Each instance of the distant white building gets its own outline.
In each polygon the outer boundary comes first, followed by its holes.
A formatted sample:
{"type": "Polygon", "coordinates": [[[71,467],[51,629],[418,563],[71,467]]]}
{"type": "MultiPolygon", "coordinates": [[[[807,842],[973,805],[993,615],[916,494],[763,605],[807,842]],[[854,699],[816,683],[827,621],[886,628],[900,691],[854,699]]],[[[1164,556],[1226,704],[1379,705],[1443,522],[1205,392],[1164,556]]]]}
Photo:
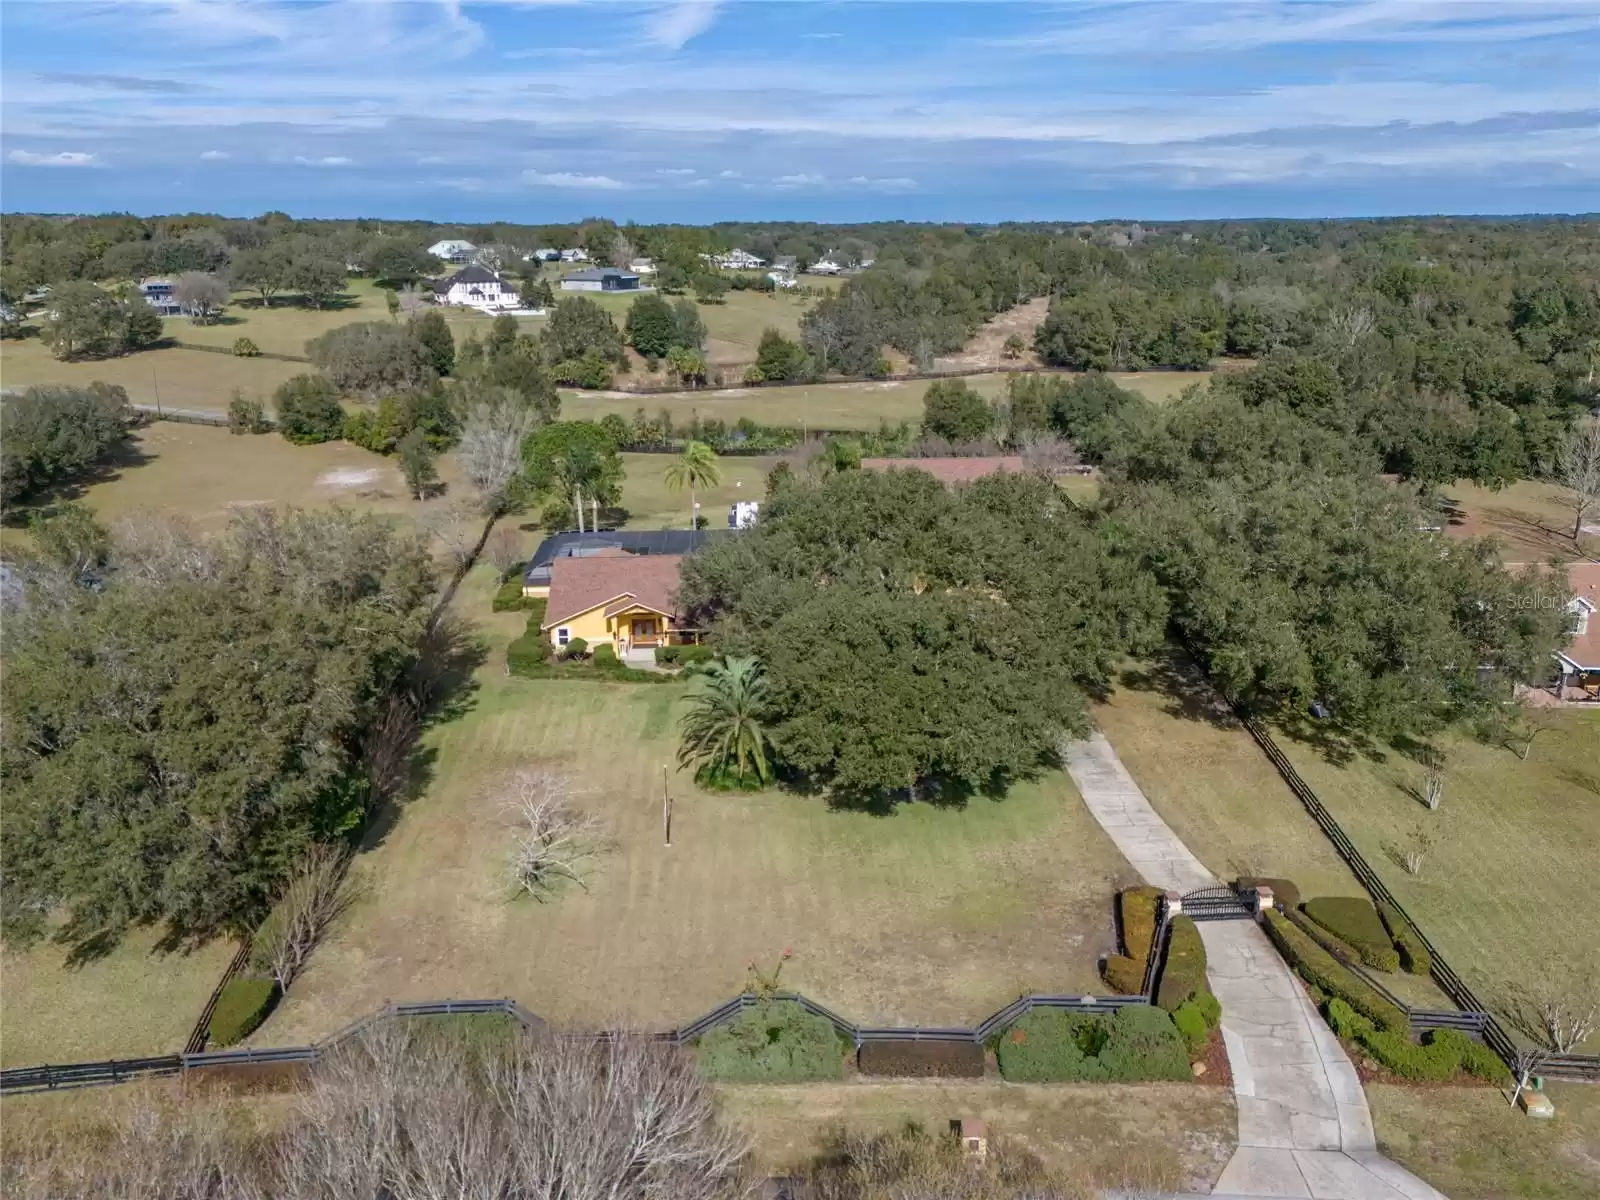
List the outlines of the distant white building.
{"type": "Polygon", "coordinates": [[[629,264],[629,270],[641,276],[654,274],[658,271],[653,259],[640,257],[632,259],[629,264]]]}
{"type": "Polygon", "coordinates": [[[728,525],[730,529],[742,530],[751,527],[756,521],[759,512],[760,501],[737,501],[730,507],[728,521],[728,525]]]}
{"type": "Polygon", "coordinates": [[[832,257],[831,253],[811,264],[808,273],[822,275],[837,275],[842,273],[844,269],[842,265],[832,257]]]}
{"type": "Polygon", "coordinates": [[[788,288],[794,288],[797,284],[796,276],[798,267],[797,257],[793,256],[780,256],[774,260],[771,270],[767,272],[767,278],[771,279],[777,287],[788,288]]]}
{"type": "Polygon", "coordinates": [[[560,288],[564,291],[610,292],[625,291],[635,291],[640,289],[640,278],[638,274],[615,268],[589,268],[568,274],[560,279],[560,288]]]}
{"type": "Polygon", "coordinates": [[[176,297],[174,281],[164,278],[153,278],[141,281],[138,285],[138,290],[146,302],[163,317],[187,316],[183,306],[176,297]]]}
{"type": "Polygon", "coordinates": [[[561,260],[561,251],[554,248],[540,248],[524,256],[524,261],[556,262],[561,260]]]}
{"type": "Polygon", "coordinates": [[[469,261],[478,248],[473,244],[465,240],[452,239],[438,241],[428,248],[428,253],[443,260],[456,263],[464,263],[469,261]]]}
{"type": "Polygon", "coordinates": [[[580,263],[589,261],[589,254],[581,248],[573,248],[559,251],[559,260],[566,263],[580,263]]]}
{"type": "Polygon", "coordinates": [[[713,261],[721,268],[725,270],[746,270],[757,269],[766,265],[766,260],[739,248],[735,248],[725,254],[715,257],[713,261]]]}
{"type": "Polygon", "coordinates": [[[445,279],[432,283],[435,301],[440,304],[464,306],[488,312],[521,308],[521,297],[512,285],[502,280],[498,274],[482,266],[472,265],[445,279]]]}

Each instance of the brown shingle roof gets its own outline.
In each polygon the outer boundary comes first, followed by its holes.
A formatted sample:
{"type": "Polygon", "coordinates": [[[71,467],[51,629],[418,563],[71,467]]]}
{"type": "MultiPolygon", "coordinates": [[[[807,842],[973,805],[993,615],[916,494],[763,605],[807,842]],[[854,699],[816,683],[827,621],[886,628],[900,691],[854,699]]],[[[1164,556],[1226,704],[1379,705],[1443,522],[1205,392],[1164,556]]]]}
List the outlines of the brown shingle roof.
{"type": "Polygon", "coordinates": [[[994,474],[1006,472],[1021,473],[1026,469],[1023,458],[1016,455],[972,457],[862,458],[861,465],[863,469],[882,471],[893,469],[913,469],[925,471],[948,485],[966,483],[994,474]]]}
{"type": "Polygon", "coordinates": [[[552,576],[545,620],[541,629],[549,629],[582,613],[606,604],[608,615],[637,603],[666,614],[674,614],[682,555],[615,555],[556,558],[551,564],[552,576]]]}
{"type": "Polygon", "coordinates": [[[1584,632],[1574,637],[1562,652],[1569,660],[1588,670],[1600,670],[1600,563],[1571,563],[1568,568],[1569,587],[1574,595],[1588,600],[1596,608],[1587,616],[1587,626],[1584,632]]]}

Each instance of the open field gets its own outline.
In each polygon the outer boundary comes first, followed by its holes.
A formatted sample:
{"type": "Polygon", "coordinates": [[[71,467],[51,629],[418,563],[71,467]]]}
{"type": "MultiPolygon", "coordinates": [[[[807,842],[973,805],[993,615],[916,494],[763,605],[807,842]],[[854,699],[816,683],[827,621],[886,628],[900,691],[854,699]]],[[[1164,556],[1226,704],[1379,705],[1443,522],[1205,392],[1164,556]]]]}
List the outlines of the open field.
{"type": "MultiPolygon", "coordinates": [[[[202,532],[223,529],[233,508],[262,502],[311,507],[339,503],[374,511],[418,515],[444,503],[439,498],[420,505],[409,497],[394,461],[342,441],[297,447],[276,434],[234,435],[219,427],[158,422],[134,431],[128,446],[99,481],[90,484],[79,496],[104,521],[143,512],[186,517],[202,532]]],[[[440,474],[447,483],[454,478],[454,459],[447,454],[440,459],[440,474]]]]}
{"type": "MultiPolygon", "coordinates": [[[[595,392],[563,391],[563,415],[570,418],[592,418],[615,412],[629,417],[641,407],[651,414],[665,408],[676,421],[687,422],[693,414],[733,422],[744,416],[763,424],[831,429],[876,429],[882,421],[920,423],[928,380],[808,384],[791,386],[647,394],[613,391],[595,392]]],[[[1114,376],[1119,385],[1140,392],[1156,403],[1168,402],[1192,384],[1206,381],[1208,373],[1122,373],[1114,376]]],[[[990,400],[1004,396],[1009,376],[999,372],[966,377],[965,382],[990,400]]]]}
{"type": "Polygon", "coordinates": [[[1493,536],[1502,543],[1502,557],[1508,562],[1528,562],[1567,561],[1577,556],[1580,550],[1592,556],[1600,556],[1600,537],[1585,534],[1578,545],[1572,539],[1573,518],[1564,489],[1554,484],[1524,479],[1495,492],[1464,481],[1442,487],[1439,491],[1447,512],[1446,530],[1452,537],[1493,536]]]}
{"type": "Polygon", "coordinates": [[[780,1173],[810,1160],[824,1149],[827,1137],[841,1126],[865,1132],[892,1131],[914,1122],[931,1134],[943,1134],[952,1119],[973,1116],[986,1120],[991,1136],[1023,1144],[1049,1166],[1076,1173],[1099,1187],[1140,1185],[1207,1192],[1235,1147],[1235,1105],[1230,1089],[1180,1084],[1019,1085],[994,1082],[928,1082],[813,1084],[803,1086],[727,1085],[718,1088],[726,1115],[753,1136],[757,1161],[765,1169],[780,1173]]]}
{"type": "Polygon", "coordinates": [[[1227,881],[1243,874],[1290,878],[1298,884],[1304,896],[1366,894],[1250,737],[1185,656],[1176,652],[1124,672],[1121,686],[1093,711],[1095,720],[1161,816],[1214,874],[1227,881]]]}
{"type": "Polygon", "coordinates": [[[976,334],[960,352],[935,358],[935,368],[942,371],[1005,366],[1008,362],[1004,355],[1004,343],[1013,335],[1020,337],[1026,349],[1015,362],[1037,364],[1040,358],[1033,352],[1034,337],[1037,327],[1047,315],[1050,301],[1048,295],[1017,305],[985,322],[976,334]]]}
{"type": "Polygon", "coordinates": [[[0,959],[0,1065],[9,1067],[133,1057],[178,1052],[237,947],[220,939],[191,952],[157,953],[158,934],[152,930],[135,930],[111,953],[80,966],[68,966],[64,948],[47,943],[28,950],[6,950],[0,959]]]}
{"type": "MultiPolygon", "coordinates": [[[[470,713],[427,734],[427,786],[358,862],[372,889],[324,947],[257,1041],[285,1045],[320,1036],[389,999],[507,995],[558,1023],[670,1027],[697,1015],[744,987],[751,960],[770,967],[785,946],[795,951],[782,980],[855,1020],[936,1023],[979,1019],[1025,991],[1095,989],[1095,959],[1113,944],[1110,892],[1132,874],[1059,773],[960,811],[913,805],[888,818],[829,811],[822,801],[785,794],[733,795],[704,793],[672,769],[682,685],[611,685],[512,679],[503,672],[503,646],[522,623],[514,612],[490,620],[490,648],[470,713]],[[615,842],[586,892],[574,889],[549,903],[510,902],[501,874],[509,843],[504,817],[489,788],[510,767],[545,761],[575,774],[584,805],[607,821],[615,842]],[[664,771],[673,796],[673,845],[661,845],[661,805],[664,771]]],[[[486,612],[487,580],[480,573],[462,591],[465,612],[486,612]]]]}
{"type": "Polygon", "coordinates": [[[1506,1103],[1505,1094],[1494,1088],[1418,1088],[1368,1084],[1366,1091],[1380,1150],[1455,1200],[1573,1200],[1600,1195],[1600,1088],[1588,1084],[1551,1084],[1547,1087],[1557,1115],[1550,1121],[1532,1120],[1506,1103]]]}
{"type": "Polygon", "coordinates": [[[1342,767],[1332,765],[1311,748],[1280,736],[1279,744],[1394,894],[1485,1002],[1493,1007],[1516,987],[1545,980],[1574,992],[1600,979],[1600,916],[1591,900],[1600,854],[1600,713],[1565,710],[1549,718],[1558,724],[1538,736],[1526,763],[1510,748],[1452,735],[1436,741],[1445,756],[1445,789],[1439,809],[1432,813],[1406,789],[1420,788],[1424,771],[1415,761],[1392,751],[1382,762],[1362,758],[1342,767]],[[1435,838],[1419,876],[1412,877],[1396,862],[1398,850],[1412,844],[1421,830],[1435,838]]]}
{"type": "Polygon", "coordinates": [[[313,369],[309,365],[261,358],[247,358],[179,348],[157,349],[105,360],[58,362],[37,338],[0,343],[0,386],[19,389],[38,384],[63,384],[83,386],[97,380],[125,387],[131,402],[181,408],[225,412],[234,389],[270,405],[271,394],[283,381],[313,369]]]}

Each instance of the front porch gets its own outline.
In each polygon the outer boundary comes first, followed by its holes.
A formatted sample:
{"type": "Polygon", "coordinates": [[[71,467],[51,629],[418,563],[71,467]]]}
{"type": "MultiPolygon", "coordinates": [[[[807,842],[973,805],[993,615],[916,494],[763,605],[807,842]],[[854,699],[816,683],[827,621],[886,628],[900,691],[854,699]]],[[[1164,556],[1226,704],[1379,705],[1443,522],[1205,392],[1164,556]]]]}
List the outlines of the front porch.
{"type": "Polygon", "coordinates": [[[650,652],[651,660],[656,647],[671,645],[698,644],[703,636],[703,631],[678,624],[675,616],[632,601],[628,605],[606,613],[607,629],[618,657],[625,660],[636,652],[650,652]]]}

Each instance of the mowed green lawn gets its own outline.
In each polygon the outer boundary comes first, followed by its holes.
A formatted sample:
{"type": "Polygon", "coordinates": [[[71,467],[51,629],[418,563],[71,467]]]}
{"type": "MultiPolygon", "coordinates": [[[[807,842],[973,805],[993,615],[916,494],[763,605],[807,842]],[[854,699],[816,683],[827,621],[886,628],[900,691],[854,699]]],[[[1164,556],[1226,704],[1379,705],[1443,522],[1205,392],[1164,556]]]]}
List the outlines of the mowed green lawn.
{"type": "Polygon", "coordinates": [[[1525,983],[1545,981],[1577,994],[1600,980],[1600,912],[1592,902],[1593,885],[1600,876],[1600,712],[1565,711],[1555,718],[1559,725],[1539,735],[1525,763],[1512,749],[1451,735],[1436,742],[1446,757],[1444,794],[1439,809],[1431,813],[1405,789],[1421,787],[1424,770],[1413,761],[1394,752],[1378,762],[1363,758],[1343,767],[1331,765],[1312,749],[1281,736],[1278,743],[1384,881],[1455,968],[1492,1007],[1525,983]],[[1395,851],[1412,843],[1419,829],[1436,839],[1418,876],[1411,876],[1395,860],[1395,851]]]}
{"type": "MultiPolygon", "coordinates": [[[[625,469],[622,506],[629,513],[625,525],[632,528],[690,528],[690,499],[687,491],[675,491],[667,487],[663,477],[677,457],[671,454],[626,453],[622,455],[625,469]]],[[[728,509],[737,500],[763,500],[766,488],[766,475],[779,460],[779,456],[725,456],[719,459],[721,482],[715,488],[701,489],[696,494],[701,514],[713,529],[726,528],[728,509]]]]}
{"type": "Polygon", "coordinates": [[[235,390],[270,405],[271,394],[283,381],[312,369],[306,364],[259,358],[247,358],[179,348],[163,348],[105,360],[59,362],[37,338],[0,342],[0,386],[18,389],[39,384],[85,386],[96,380],[125,387],[131,402],[224,413],[235,390]]]}
{"type": "MultiPolygon", "coordinates": [[[[932,1024],[977,1021],[1026,991],[1096,991],[1096,959],[1113,945],[1111,893],[1132,874],[1059,772],[959,811],[912,805],[889,817],[830,811],[821,800],[785,794],[706,794],[673,768],[684,685],[611,685],[512,679],[503,670],[503,645],[522,623],[515,613],[489,619],[490,651],[468,713],[428,734],[428,785],[358,862],[371,888],[315,959],[257,1042],[287,1045],[322,1036],[389,999],[509,996],[560,1024],[672,1027],[742,990],[752,960],[769,969],[792,947],[782,982],[857,1020],[932,1024]],[[547,904],[509,898],[503,872],[512,834],[494,786],[508,769],[541,763],[573,774],[581,806],[605,820],[614,841],[585,892],[574,887],[547,904]],[[662,845],[663,780],[673,796],[673,845],[662,845]]],[[[463,592],[464,611],[486,613],[487,581],[479,574],[463,592]]]]}
{"type": "Polygon", "coordinates": [[[1569,503],[1570,493],[1559,485],[1526,479],[1496,491],[1462,481],[1438,489],[1446,512],[1445,530],[1453,537],[1487,536],[1499,540],[1503,560],[1514,563],[1529,562],[1568,561],[1584,552],[1592,557],[1600,556],[1600,537],[1582,533],[1576,543],[1573,539],[1573,512],[1569,503]]]}
{"type": "Polygon", "coordinates": [[[111,953],[80,966],[68,966],[65,948],[48,943],[24,951],[11,946],[0,953],[0,1066],[11,1067],[157,1055],[179,1051],[237,947],[220,939],[193,951],[157,952],[157,930],[135,930],[111,953]]]}

